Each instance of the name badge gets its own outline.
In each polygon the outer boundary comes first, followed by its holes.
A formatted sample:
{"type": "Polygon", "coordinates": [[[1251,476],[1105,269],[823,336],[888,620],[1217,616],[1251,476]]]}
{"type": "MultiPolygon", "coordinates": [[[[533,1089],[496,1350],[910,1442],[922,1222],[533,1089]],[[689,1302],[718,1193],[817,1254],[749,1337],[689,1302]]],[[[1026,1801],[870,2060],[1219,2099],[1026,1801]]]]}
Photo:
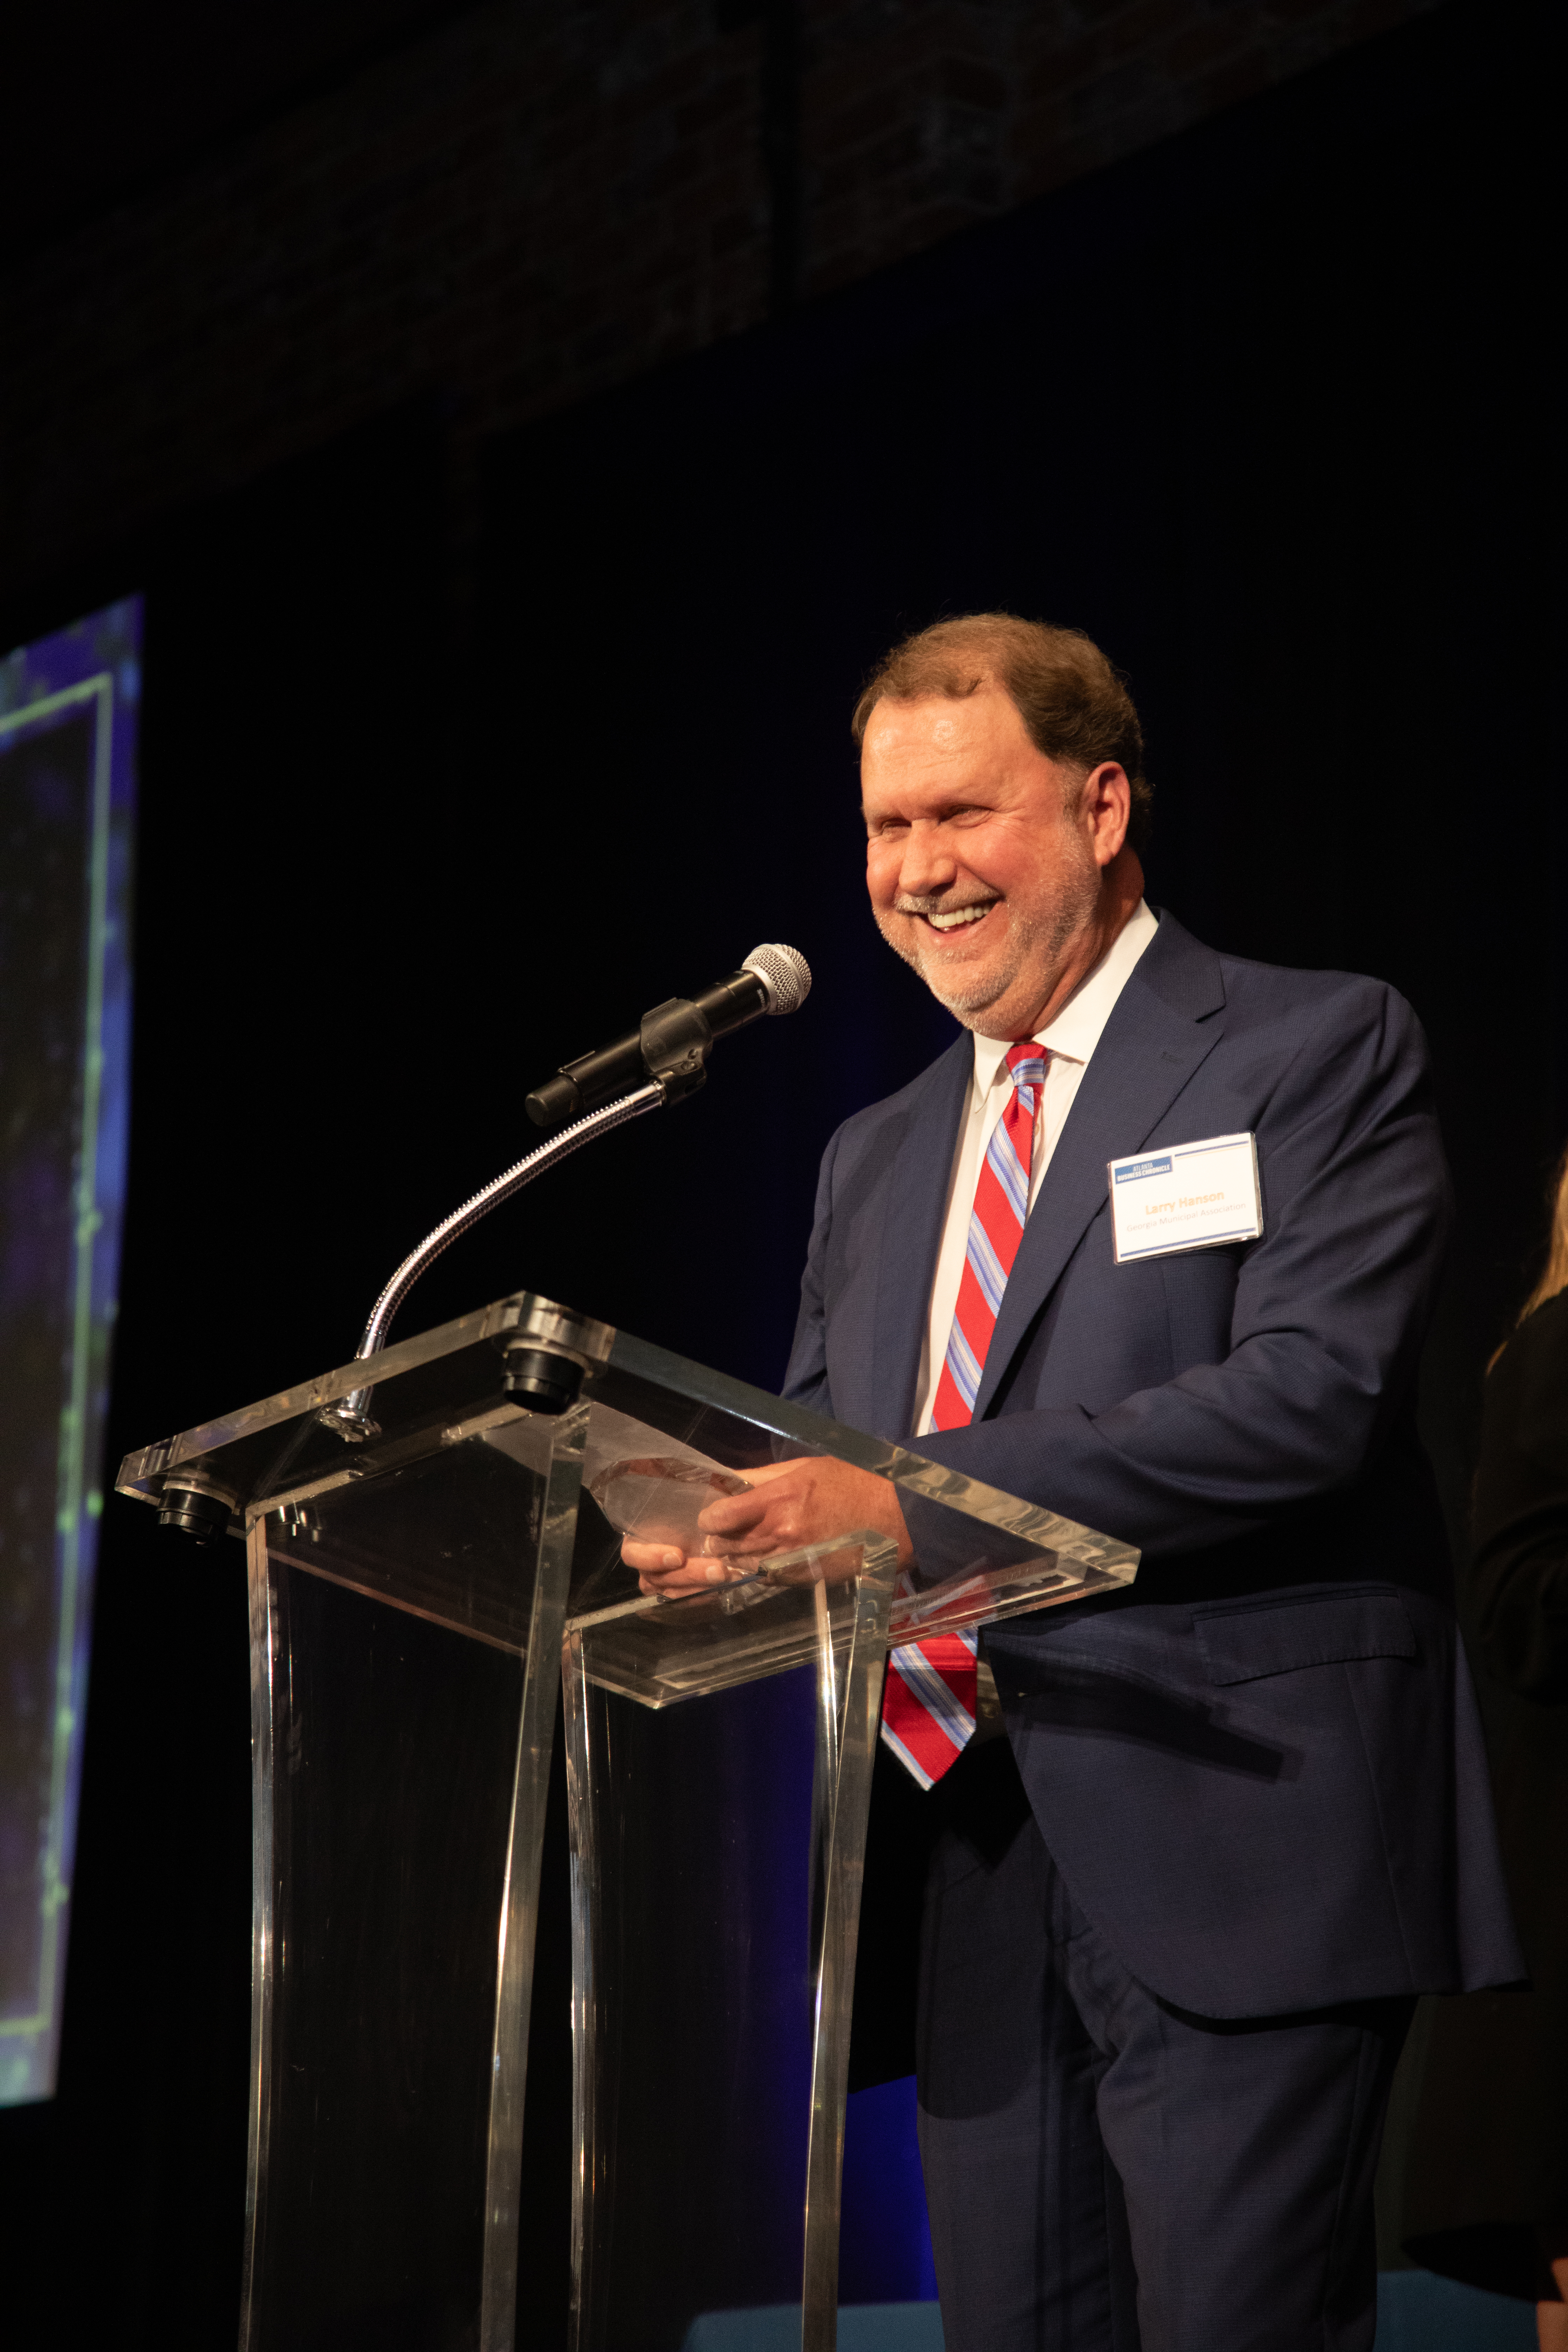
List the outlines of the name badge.
{"type": "Polygon", "coordinates": [[[1145,1257],[1259,1237],[1263,1230],[1255,1136],[1251,1132],[1201,1140],[1108,1163],[1115,1259],[1120,1264],[1145,1257]]]}

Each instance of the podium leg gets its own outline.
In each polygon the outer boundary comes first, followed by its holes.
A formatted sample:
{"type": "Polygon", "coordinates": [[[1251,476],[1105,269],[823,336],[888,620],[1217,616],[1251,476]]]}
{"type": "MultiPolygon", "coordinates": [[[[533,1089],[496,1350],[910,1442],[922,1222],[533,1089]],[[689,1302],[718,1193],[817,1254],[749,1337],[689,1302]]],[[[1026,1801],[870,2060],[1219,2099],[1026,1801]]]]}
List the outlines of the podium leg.
{"type": "Polygon", "coordinates": [[[868,1546],[857,1586],[848,1643],[844,1646],[842,1617],[836,1622],[826,1584],[816,1586],[818,1704],[815,1778],[812,1944],[814,2031],[803,2274],[803,2352],[836,2352],[841,2184],[852,2001],[866,1843],[896,1554],[868,1546]]]}
{"type": "Polygon", "coordinates": [[[565,1640],[563,1662],[571,1857],[574,2117],[573,2135],[570,2352],[604,2352],[603,2220],[595,2204],[609,2192],[609,2169],[616,2137],[620,2020],[607,2001],[601,1961],[604,1947],[602,1871],[611,1860],[602,1850],[596,1773],[603,1773],[609,1742],[603,1696],[587,1680],[582,1633],[574,1631],[565,1640]]]}
{"type": "Polygon", "coordinates": [[[253,1966],[247,2169],[239,2352],[253,2352],[261,2340],[260,2300],[266,2220],[267,2167],[271,2125],[272,2037],[275,1981],[276,1898],[286,1874],[286,1858],[278,1849],[282,1824],[274,1809],[274,1680],[280,1660],[287,1657],[286,1592],[269,1560],[265,1519],[251,1523],[247,1537],[249,1611],[253,1795],[252,1889],[253,1966]]]}
{"type": "Polygon", "coordinates": [[[589,1408],[584,1401],[560,1418],[553,1434],[528,1634],[501,1912],[487,2160],[485,2233],[479,2352],[513,2352],[517,2291],[519,2208],[527,2060],[542,1853],[567,1601],[572,1568],[589,1408]]]}

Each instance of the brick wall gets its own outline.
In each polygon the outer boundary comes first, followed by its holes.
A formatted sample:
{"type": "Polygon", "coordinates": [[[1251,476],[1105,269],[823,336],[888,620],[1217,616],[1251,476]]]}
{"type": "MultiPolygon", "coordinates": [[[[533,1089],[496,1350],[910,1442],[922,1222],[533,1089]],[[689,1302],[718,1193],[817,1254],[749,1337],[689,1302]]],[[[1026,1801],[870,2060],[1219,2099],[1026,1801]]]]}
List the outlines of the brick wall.
{"type": "Polygon", "coordinates": [[[458,509],[484,437],[760,320],[788,288],[807,299],[1149,142],[1428,5],[1431,0],[492,0],[425,31],[0,268],[8,352],[0,386],[0,591],[9,603],[161,514],[222,489],[400,401],[437,389],[449,402],[458,509]]]}

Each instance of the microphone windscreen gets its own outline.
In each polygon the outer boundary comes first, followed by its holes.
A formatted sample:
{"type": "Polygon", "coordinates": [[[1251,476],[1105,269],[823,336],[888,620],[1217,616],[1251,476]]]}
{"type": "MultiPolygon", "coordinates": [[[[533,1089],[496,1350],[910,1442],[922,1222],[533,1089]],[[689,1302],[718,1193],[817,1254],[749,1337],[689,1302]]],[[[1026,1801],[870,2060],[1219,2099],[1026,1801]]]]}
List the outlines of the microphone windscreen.
{"type": "Polygon", "coordinates": [[[753,949],[743,960],[741,969],[753,972],[762,982],[767,996],[767,1013],[772,1016],[795,1012],[805,1001],[812,985],[809,966],[796,949],[781,943],[764,943],[753,949]]]}

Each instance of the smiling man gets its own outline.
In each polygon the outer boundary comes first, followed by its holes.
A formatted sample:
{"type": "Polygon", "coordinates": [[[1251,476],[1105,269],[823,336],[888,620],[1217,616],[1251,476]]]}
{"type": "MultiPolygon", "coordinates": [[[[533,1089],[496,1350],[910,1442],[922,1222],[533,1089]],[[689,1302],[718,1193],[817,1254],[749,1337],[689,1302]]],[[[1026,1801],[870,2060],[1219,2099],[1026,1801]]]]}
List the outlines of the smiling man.
{"type": "Polygon", "coordinates": [[[884,937],[966,1026],[1002,1042],[1045,1027],[1101,960],[1141,904],[1143,875],[1128,834],[1134,794],[1149,799],[1139,764],[1139,730],[1130,700],[1106,665],[1107,711],[1086,748],[1112,748],[1118,756],[1089,761],[1050,756],[1030,739],[1024,713],[1009,695],[993,688],[959,699],[937,694],[896,700],[883,691],[858,712],[870,901],[884,937]]]}
{"type": "MultiPolygon", "coordinates": [[[[1445,1533],[1413,1422],[1413,1380],[1450,1214],[1422,1036],[1408,1006],[1379,982],[1250,964],[1214,953],[1146,903],[1138,850],[1150,810],[1136,710],[1110,662],[1079,634],[989,614],[941,623],[893,650],[858,705],[871,908],[886,939],[970,1032],[908,1088],[847,1122],[826,1153],[786,1395],[1142,1548],[1137,1582],[1118,1595],[994,1627],[978,1656],[955,1641],[894,1656],[884,1706],[884,1760],[918,1815],[919,2091],[921,2145],[948,2352],[1363,2352],[1376,2324],[1372,2187],[1389,2083],[1416,1993],[1511,1982],[1522,1973],[1501,1887],[1472,1696],[1452,1623],[1445,1533]],[[1153,1235],[1130,1223],[1137,1181],[1197,1159],[1184,1213],[1209,1214],[1212,1170],[1241,1167],[1244,1218],[1153,1235]]],[[[916,1567],[921,1537],[886,1483],[831,1461],[782,1463],[704,1514],[705,1556],[627,1545],[647,1590],[696,1590],[768,1551],[875,1523],[916,1567]]]]}

